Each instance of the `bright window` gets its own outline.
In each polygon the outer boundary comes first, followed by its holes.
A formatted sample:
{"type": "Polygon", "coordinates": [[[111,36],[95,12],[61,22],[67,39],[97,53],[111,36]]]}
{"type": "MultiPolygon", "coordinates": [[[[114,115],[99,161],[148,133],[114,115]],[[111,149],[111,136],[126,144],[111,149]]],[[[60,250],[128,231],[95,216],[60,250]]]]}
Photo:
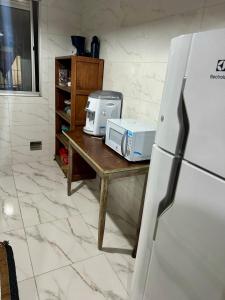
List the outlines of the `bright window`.
{"type": "Polygon", "coordinates": [[[34,92],[39,90],[38,61],[38,2],[30,0],[18,0],[16,1],[0,0],[0,90],[11,91],[15,91],[34,92]]]}

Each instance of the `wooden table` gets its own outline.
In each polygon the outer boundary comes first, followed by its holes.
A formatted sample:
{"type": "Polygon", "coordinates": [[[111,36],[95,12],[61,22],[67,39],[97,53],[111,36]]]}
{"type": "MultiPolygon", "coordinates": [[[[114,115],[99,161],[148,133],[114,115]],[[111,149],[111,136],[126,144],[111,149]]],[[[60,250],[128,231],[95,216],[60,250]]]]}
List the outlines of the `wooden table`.
{"type": "Polygon", "coordinates": [[[145,180],[140,208],[136,244],[132,256],[136,257],[136,252],[143,209],[147,178],[149,167],[149,161],[135,163],[133,162],[129,162],[103,143],[101,139],[86,134],[79,130],[64,133],[69,140],[69,166],[67,180],[68,180],[67,189],[68,195],[71,196],[71,187],[73,171],[73,155],[74,151],[78,153],[95,171],[101,179],[100,198],[99,223],[98,224],[98,249],[102,249],[103,240],[104,234],[107,203],[108,189],[110,180],[125,177],[144,174],[145,176],[145,180]]]}

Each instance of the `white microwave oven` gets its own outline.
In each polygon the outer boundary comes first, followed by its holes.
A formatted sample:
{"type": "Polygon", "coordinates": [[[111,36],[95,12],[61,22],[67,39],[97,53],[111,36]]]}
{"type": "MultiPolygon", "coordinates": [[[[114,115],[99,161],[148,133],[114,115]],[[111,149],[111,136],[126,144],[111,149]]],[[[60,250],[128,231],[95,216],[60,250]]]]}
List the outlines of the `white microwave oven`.
{"type": "Polygon", "coordinates": [[[154,143],[156,130],[154,124],[148,123],[133,119],[107,119],[105,144],[121,155],[129,161],[136,161],[149,160],[151,157],[152,147],[154,143]]]}

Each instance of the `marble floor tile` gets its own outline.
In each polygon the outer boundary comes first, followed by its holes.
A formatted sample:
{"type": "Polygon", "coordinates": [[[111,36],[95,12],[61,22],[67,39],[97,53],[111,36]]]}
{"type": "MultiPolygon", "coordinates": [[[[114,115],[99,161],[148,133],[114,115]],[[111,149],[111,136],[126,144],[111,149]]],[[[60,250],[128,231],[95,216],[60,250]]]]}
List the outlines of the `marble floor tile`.
{"type": "Polygon", "coordinates": [[[12,166],[14,173],[14,175],[33,175],[36,173],[41,173],[48,174],[49,172],[53,172],[56,174],[60,174],[62,173],[55,161],[42,161],[40,162],[33,162],[20,164],[16,164],[12,166]]]}
{"type": "Polygon", "coordinates": [[[62,175],[60,174],[58,174],[53,171],[51,173],[50,171],[47,173],[35,173],[35,174],[31,176],[32,180],[38,185],[42,193],[43,192],[47,192],[51,191],[60,190],[64,191],[65,194],[66,192],[66,182],[62,175]]]}
{"type": "Polygon", "coordinates": [[[21,209],[23,219],[25,227],[30,226],[36,225],[52,221],[77,215],[80,213],[75,204],[72,198],[67,196],[65,191],[59,191],[54,191],[48,192],[41,194],[37,194],[21,197],[19,197],[19,201],[21,209]]]}
{"type": "Polygon", "coordinates": [[[13,172],[15,176],[16,180],[16,184],[18,183],[20,190],[20,194],[33,193],[47,192],[62,189],[66,194],[66,179],[63,175],[59,167],[57,167],[55,162],[36,162],[32,163],[20,164],[13,165],[13,172]],[[32,186],[37,186],[33,189],[38,191],[27,191],[24,187],[23,181],[30,182],[32,186]]]}
{"type": "Polygon", "coordinates": [[[75,188],[75,192],[73,193],[71,197],[75,202],[77,207],[80,211],[82,214],[94,211],[98,211],[99,209],[99,192],[91,188],[85,182],[81,182],[80,185],[75,188]]]}
{"type": "Polygon", "coordinates": [[[79,261],[99,254],[96,242],[81,216],[76,216],[72,218],[60,220],[31,227],[25,229],[26,231],[30,253],[35,275],[41,274],[70,264],[73,262],[79,261]]]}
{"type": "MultiPolygon", "coordinates": [[[[103,247],[106,247],[122,249],[131,249],[135,239],[135,230],[136,230],[133,224],[129,223],[118,215],[112,214],[107,213],[106,218],[104,237],[103,243],[103,247]]],[[[82,215],[85,221],[89,227],[95,237],[96,241],[98,237],[98,213],[97,211],[95,212],[88,213],[82,215]]]]}
{"type": "Polygon", "coordinates": [[[131,253],[124,253],[126,254],[118,253],[105,253],[106,258],[107,258],[111,265],[114,271],[117,275],[122,283],[127,292],[129,293],[131,288],[132,276],[133,275],[135,259],[131,257],[131,253]]]}
{"type": "Polygon", "coordinates": [[[19,204],[17,198],[10,197],[7,199],[0,199],[0,232],[6,232],[12,230],[19,229],[23,228],[23,224],[20,211],[19,204]]]}
{"type": "Polygon", "coordinates": [[[40,300],[52,299],[65,300],[65,299],[70,300],[102,300],[106,299],[111,300],[124,300],[128,297],[123,287],[104,255],[101,255],[70,266],[39,276],[36,278],[38,290],[40,296],[40,300]]]}
{"type": "Polygon", "coordinates": [[[31,176],[23,175],[17,175],[15,176],[14,176],[17,193],[19,197],[31,195],[36,194],[40,194],[41,192],[41,190],[39,186],[33,179],[31,176]]]}
{"type": "Polygon", "coordinates": [[[34,278],[30,278],[30,279],[25,280],[18,283],[19,297],[20,300],[39,300],[38,296],[35,282],[34,278]]]}
{"type": "Polygon", "coordinates": [[[23,225],[19,206],[15,187],[14,180],[12,176],[3,176],[5,177],[0,177],[0,232],[10,231],[11,230],[23,228],[23,225]]]}
{"type": "Polygon", "coordinates": [[[9,232],[0,234],[0,240],[3,241],[9,241],[9,243],[12,247],[14,255],[17,277],[18,282],[33,277],[33,274],[29,255],[27,243],[25,233],[23,229],[19,230],[11,231],[9,232]]]}
{"type": "Polygon", "coordinates": [[[11,176],[13,175],[12,170],[12,169],[11,165],[4,162],[5,161],[0,161],[0,177],[11,176]]]}
{"type": "Polygon", "coordinates": [[[13,176],[5,176],[1,178],[0,179],[0,199],[14,198],[17,197],[16,188],[15,189],[15,184],[13,176]]]}

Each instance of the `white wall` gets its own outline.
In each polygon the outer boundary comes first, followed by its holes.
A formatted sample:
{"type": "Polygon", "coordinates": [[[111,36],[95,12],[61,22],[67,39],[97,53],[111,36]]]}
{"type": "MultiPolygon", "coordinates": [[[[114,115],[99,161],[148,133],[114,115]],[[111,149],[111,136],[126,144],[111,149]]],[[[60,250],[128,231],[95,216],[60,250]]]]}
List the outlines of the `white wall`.
{"type": "MultiPolygon", "coordinates": [[[[158,117],[162,92],[167,64],[169,46],[171,38],[182,34],[216,28],[220,28],[225,26],[225,0],[116,0],[112,1],[104,0],[82,0],[82,26],[83,34],[90,37],[96,35],[100,37],[101,43],[101,51],[100,56],[105,59],[104,89],[109,89],[121,91],[124,95],[124,102],[123,117],[131,117],[149,120],[156,122],[158,117]]],[[[125,179],[115,182],[111,185],[111,200],[108,205],[117,213],[130,216],[133,220],[137,220],[137,215],[143,181],[142,177],[137,178],[125,179]]]]}
{"type": "Polygon", "coordinates": [[[54,147],[54,104],[55,106],[54,77],[55,71],[54,62],[55,56],[67,55],[72,53],[73,48],[70,39],[70,35],[80,33],[80,14],[79,1],[67,0],[62,1],[58,0],[42,0],[40,3],[40,79],[41,93],[42,97],[0,96],[0,168],[3,172],[3,165],[5,170],[12,164],[41,160],[53,159],[54,147]],[[29,148],[31,140],[41,140],[43,143],[43,150],[31,152],[29,148]]]}

